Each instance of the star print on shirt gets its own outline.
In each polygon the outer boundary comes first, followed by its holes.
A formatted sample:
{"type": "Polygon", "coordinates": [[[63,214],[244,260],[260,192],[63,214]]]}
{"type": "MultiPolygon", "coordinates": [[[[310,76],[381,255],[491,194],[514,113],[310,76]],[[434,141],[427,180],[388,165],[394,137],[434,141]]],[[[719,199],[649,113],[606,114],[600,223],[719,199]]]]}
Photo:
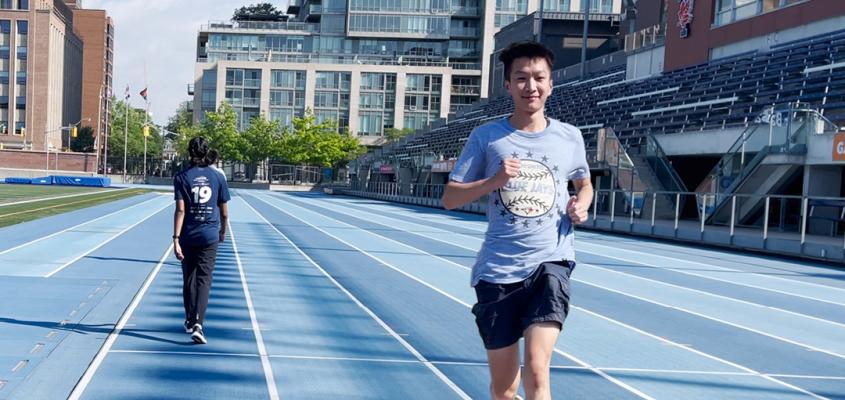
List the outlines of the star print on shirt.
{"type": "Polygon", "coordinates": [[[500,211],[500,216],[505,217],[503,216],[507,215],[507,212],[505,210],[501,210],[503,211],[500,211]]]}
{"type": "Polygon", "coordinates": [[[515,217],[512,217],[509,222],[511,223],[509,224],[516,224],[517,221],[515,217]]]}
{"type": "Polygon", "coordinates": [[[511,154],[512,158],[517,158],[519,157],[519,153],[515,152],[511,154]]]}
{"type": "Polygon", "coordinates": [[[543,162],[548,162],[548,160],[549,160],[547,156],[543,156],[542,159],[543,162]]]}
{"type": "Polygon", "coordinates": [[[554,173],[555,172],[558,172],[559,170],[559,168],[556,164],[553,168],[554,173]]]}
{"type": "Polygon", "coordinates": [[[537,218],[536,223],[538,226],[541,225],[542,225],[543,221],[542,219],[538,219],[537,218]]]}
{"type": "Polygon", "coordinates": [[[530,158],[534,157],[533,156],[533,153],[529,150],[528,154],[527,152],[527,157],[530,158]]]}
{"type": "Polygon", "coordinates": [[[530,221],[527,220],[523,221],[523,226],[526,228],[530,227],[529,226],[529,222],[530,221]]]}

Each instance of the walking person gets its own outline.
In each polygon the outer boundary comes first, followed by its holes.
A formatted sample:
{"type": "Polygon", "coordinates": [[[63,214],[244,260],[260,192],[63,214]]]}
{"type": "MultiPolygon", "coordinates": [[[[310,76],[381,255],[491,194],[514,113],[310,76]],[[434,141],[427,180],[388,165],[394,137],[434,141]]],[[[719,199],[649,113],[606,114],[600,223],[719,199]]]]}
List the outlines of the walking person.
{"type": "Polygon", "coordinates": [[[189,143],[190,167],[177,174],[174,178],[175,207],[173,236],[175,257],[182,262],[183,282],[183,299],[185,311],[184,327],[196,344],[206,344],[207,340],[203,329],[204,319],[207,308],[219,241],[224,242],[228,218],[228,210],[227,203],[230,199],[227,185],[220,173],[208,166],[209,145],[205,137],[194,137],[189,143]]]}
{"type": "Polygon", "coordinates": [[[505,86],[514,103],[514,113],[508,117],[482,125],[473,131],[452,171],[442,199],[445,208],[454,209],[488,195],[488,226],[484,241],[472,270],[471,284],[476,290],[477,302],[472,309],[480,336],[486,349],[491,377],[491,397],[500,400],[516,398],[521,376],[528,399],[550,399],[550,363],[555,344],[569,310],[570,291],[569,278],[575,266],[573,225],[586,221],[593,193],[582,135],[576,127],[545,116],[545,102],[553,87],[551,73],[554,54],[539,42],[524,42],[511,45],[499,55],[504,65],[505,86]],[[519,339],[524,337],[524,367],[521,373],[519,339]],[[571,180],[577,194],[570,197],[566,186],[571,180]]]}

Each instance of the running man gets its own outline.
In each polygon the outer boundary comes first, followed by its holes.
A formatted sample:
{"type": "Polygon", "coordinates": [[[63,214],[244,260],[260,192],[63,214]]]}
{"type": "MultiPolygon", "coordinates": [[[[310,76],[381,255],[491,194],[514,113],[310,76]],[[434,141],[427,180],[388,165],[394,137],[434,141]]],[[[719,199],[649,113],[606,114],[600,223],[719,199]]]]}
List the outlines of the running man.
{"type": "Polygon", "coordinates": [[[500,54],[500,61],[504,62],[505,86],[513,101],[514,111],[511,116],[482,125],[472,132],[451,174],[442,199],[445,209],[454,209],[489,194],[487,212],[488,224],[485,239],[472,270],[471,284],[476,290],[477,302],[472,309],[481,338],[486,349],[491,377],[491,394],[494,399],[515,399],[520,383],[520,338],[525,337],[523,383],[528,399],[550,399],[550,363],[555,344],[569,310],[570,291],[569,278],[575,266],[573,225],[586,221],[593,193],[582,135],[576,127],[545,117],[545,101],[552,91],[551,69],[554,56],[550,50],[535,41],[512,44],[500,54]],[[566,187],[570,180],[578,193],[570,197],[566,187]]]}
{"type": "Polygon", "coordinates": [[[218,244],[224,241],[228,218],[227,202],[231,199],[226,182],[217,171],[208,166],[208,141],[202,137],[195,137],[189,141],[189,151],[191,166],[174,177],[175,208],[173,237],[175,257],[182,262],[183,280],[183,299],[186,317],[184,323],[185,330],[196,344],[207,344],[203,328],[217,252],[218,244]]]}

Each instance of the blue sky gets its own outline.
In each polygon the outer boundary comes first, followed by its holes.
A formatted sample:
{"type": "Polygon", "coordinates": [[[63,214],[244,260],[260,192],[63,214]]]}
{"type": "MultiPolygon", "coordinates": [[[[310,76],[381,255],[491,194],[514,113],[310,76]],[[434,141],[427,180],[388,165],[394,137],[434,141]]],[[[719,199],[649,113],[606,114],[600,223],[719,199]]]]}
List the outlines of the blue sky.
{"type": "Polygon", "coordinates": [[[287,9],[288,0],[257,0],[251,1],[207,0],[82,0],[83,9],[105,9],[115,25],[114,92],[116,96],[122,96],[128,83],[132,92],[131,105],[140,106],[144,103],[138,94],[145,84],[145,64],[150,108],[155,122],[164,124],[181,102],[188,99],[186,85],[194,80],[196,36],[200,26],[210,21],[221,21],[230,19],[235,9],[247,5],[263,2],[268,2],[283,10],[287,9]]]}

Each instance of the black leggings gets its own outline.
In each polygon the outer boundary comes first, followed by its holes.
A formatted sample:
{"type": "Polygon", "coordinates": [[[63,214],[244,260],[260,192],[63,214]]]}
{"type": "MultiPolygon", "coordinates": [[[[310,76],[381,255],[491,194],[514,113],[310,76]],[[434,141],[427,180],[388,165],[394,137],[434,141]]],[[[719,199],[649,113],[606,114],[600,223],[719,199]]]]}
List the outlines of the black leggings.
{"type": "Polygon", "coordinates": [[[184,256],[182,261],[183,281],[183,297],[186,319],[191,327],[195,324],[203,324],[208,302],[217,251],[218,243],[204,246],[187,246],[182,248],[184,256]]]}

